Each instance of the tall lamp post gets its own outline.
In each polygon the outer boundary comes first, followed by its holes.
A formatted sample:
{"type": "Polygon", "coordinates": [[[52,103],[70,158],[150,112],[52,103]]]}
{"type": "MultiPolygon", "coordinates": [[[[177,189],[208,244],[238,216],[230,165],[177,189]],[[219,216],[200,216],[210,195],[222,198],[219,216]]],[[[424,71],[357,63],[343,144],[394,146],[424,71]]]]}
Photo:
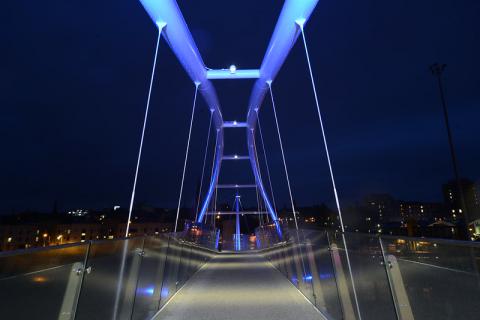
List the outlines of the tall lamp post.
{"type": "Polygon", "coordinates": [[[448,138],[454,173],[455,179],[457,184],[459,199],[460,197],[460,204],[462,208],[463,217],[464,217],[468,236],[468,226],[469,220],[465,200],[463,190],[460,179],[459,174],[456,155],[450,126],[447,107],[444,92],[442,80],[442,75],[445,68],[447,64],[440,64],[436,63],[432,65],[431,64],[430,69],[433,75],[437,78],[444,117],[448,138]]]}

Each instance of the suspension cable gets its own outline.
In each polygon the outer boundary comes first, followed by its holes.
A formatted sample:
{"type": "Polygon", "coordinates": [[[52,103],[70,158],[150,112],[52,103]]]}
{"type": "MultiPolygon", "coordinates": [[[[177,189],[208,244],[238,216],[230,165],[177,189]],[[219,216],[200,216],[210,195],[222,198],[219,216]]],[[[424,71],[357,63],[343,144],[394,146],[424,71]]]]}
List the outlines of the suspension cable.
{"type": "Polygon", "coordinates": [[[306,40],[303,27],[303,23],[300,27],[302,35],[306,55],[310,76],[311,82],[313,90],[318,115],[320,123],[323,140],[325,150],[332,184],[337,208],[339,214],[339,218],[342,232],[345,232],[341,209],[335,181],[333,171],[332,165],[325,133],[323,121],[320,110],[319,105],[317,93],[310,61],[306,40]]]}
{"type": "MultiPolygon", "coordinates": [[[[256,192],[257,208],[258,212],[260,212],[260,204],[259,199],[258,186],[255,187],[256,192]]],[[[258,221],[260,221],[260,225],[262,224],[261,220],[258,221]]]]}
{"type": "Polygon", "coordinates": [[[269,182],[270,189],[272,197],[272,201],[274,206],[275,211],[277,214],[278,215],[275,198],[274,195],[270,172],[268,162],[262,131],[260,122],[259,115],[257,115],[257,122],[259,130],[263,152],[266,167],[267,171],[267,175],[269,182]]]}
{"type": "Polygon", "coordinates": [[[196,102],[198,90],[200,84],[199,82],[195,82],[195,91],[193,104],[189,130],[186,150],[182,177],[179,197],[176,216],[174,231],[175,234],[177,229],[177,228],[180,209],[183,191],[184,181],[186,169],[188,158],[191,135],[194,117],[196,102]]]}
{"type": "MultiPolygon", "coordinates": [[[[215,144],[212,162],[211,173],[210,180],[210,184],[214,183],[213,182],[213,176],[215,164],[215,162],[217,154],[217,150],[218,138],[219,130],[217,129],[216,131],[215,144]]],[[[213,212],[214,213],[212,216],[211,223],[214,227],[215,223],[215,219],[216,203],[216,196],[217,188],[215,188],[214,191],[215,192],[214,199],[215,197],[213,205],[211,200],[208,207],[212,206],[213,212]]],[[[207,221],[207,214],[205,214],[205,221],[207,221]]]]}
{"type": "Polygon", "coordinates": [[[213,116],[213,112],[211,112],[210,117],[209,126],[207,136],[206,145],[204,155],[202,171],[200,186],[197,201],[197,205],[195,213],[195,223],[197,220],[199,207],[201,195],[202,193],[203,182],[205,169],[207,157],[209,142],[210,138],[211,128],[213,116]]]}
{"type": "Polygon", "coordinates": [[[272,81],[267,81],[269,88],[275,120],[279,141],[281,149],[282,158],[285,171],[286,178],[293,214],[296,229],[296,233],[298,244],[298,248],[300,252],[300,257],[302,268],[302,272],[303,276],[306,276],[306,271],[305,264],[303,256],[301,243],[300,234],[298,226],[296,214],[291,188],[287,167],[283,147],[283,145],[280,132],[274,99],[272,90],[271,85],[272,81]]]}
{"type": "Polygon", "coordinates": [[[278,121],[274,99],[271,85],[272,81],[267,81],[269,88],[271,99],[274,114],[277,131],[278,136],[281,150],[282,157],[285,173],[291,203],[295,225],[297,232],[297,237],[298,235],[298,226],[296,214],[291,188],[285,157],[284,152],[282,140],[279,126],[278,121]]]}
{"type": "Polygon", "coordinates": [[[216,225],[216,218],[215,220],[217,208],[217,200],[218,190],[216,187],[215,191],[214,202],[214,214],[212,216],[213,224],[214,229],[216,225]]]}
{"type": "Polygon", "coordinates": [[[319,120],[321,128],[322,136],[325,150],[333,189],[341,227],[342,234],[342,238],[346,255],[346,258],[350,275],[353,292],[357,311],[359,319],[362,320],[361,316],[359,304],[352,270],[349,255],[347,244],[345,237],[345,230],[342,215],[340,204],[335,182],[332,165],[325,133],[323,121],[320,110],[319,105],[317,93],[310,60],[309,55],[306,39],[303,26],[304,21],[297,21],[301,31],[304,46],[308,67],[317,110],[319,120]]]}
{"type": "MultiPolygon", "coordinates": [[[[258,157],[258,153],[257,153],[255,133],[253,133],[253,138],[254,154],[255,160],[258,170],[259,181],[263,186],[263,181],[262,177],[261,170],[258,157]]],[[[263,196],[259,195],[258,190],[258,183],[256,188],[257,192],[257,200],[258,204],[259,220],[261,214],[260,214],[263,210],[262,200],[263,201],[264,201],[263,196]]],[[[265,207],[266,209],[266,204],[265,207]]],[[[276,209],[275,212],[276,214],[276,209]]]]}
{"type": "MultiPolygon", "coordinates": [[[[137,161],[132,190],[126,227],[125,236],[127,239],[129,232],[134,201],[137,181],[143,146],[146,125],[148,117],[152,89],[156,66],[159,45],[162,31],[166,24],[158,23],[158,34],[155,51],[149,87],[146,106],[143,124],[137,161]]],[[[125,270],[125,264],[127,253],[128,240],[123,242],[123,247],[120,272],[118,274],[116,293],[114,303],[113,315],[113,319],[116,319],[117,317],[120,301],[122,282],[124,276],[125,270]]]]}
{"type": "Polygon", "coordinates": [[[141,158],[143,146],[146,124],[147,122],[152,90],[155,72],[159,46],[161,35],[164,25],[159,25],[158,35],[156,45],[153,64],[150,81],[147,100],[142,131],[141,136],[139,149],[135,173],[130,202],[129,209],[128,218],[126,228],[125,237],[128,237],[131,222],[131,218],[135,196],[138,175],[141,158]]]}

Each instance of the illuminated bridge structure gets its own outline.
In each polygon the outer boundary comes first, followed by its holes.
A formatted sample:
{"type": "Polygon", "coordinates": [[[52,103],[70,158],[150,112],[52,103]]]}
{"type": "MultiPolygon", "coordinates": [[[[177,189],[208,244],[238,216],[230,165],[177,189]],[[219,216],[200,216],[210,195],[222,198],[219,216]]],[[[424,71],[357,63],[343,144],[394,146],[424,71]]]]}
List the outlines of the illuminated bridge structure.
{"type": "MultiPolygon", "coordinates": [[[[277,226],[277,231],[281,237],[281,229],[278,224],[278,217],[262,178],[260,171],[255,141],[255,133],[258,121],[258,117],[265,95],[271,88],[272,83],[307,21],[316,5],[318,0],[308,0],[286,1],[259,69],[240,70],[233,65],[228,69],[213,70],[206,67],[176,2],[172,0],[165,1],[149,0],[140,0],[158,29],[158,38],[162,35],[195,85],[196,91],[201,93],[210,111],[216,133],[216,143],[213,170],[206,194],[197,214],[197,223],[202,223],[206,217],[208,210],[218,186],[218,178],[220,173],[222,161],[227,160],[249,160],[255,179],[255,186],[271,219],[277,226]],[[221,107],[212,81],[227,81],[236,79],[256,79],[248,105],[248,111],[243,122],[227,121],[223,119],[221,107]],[[244,130],[246,134],[248,150],[248,156],[232,156],[224,155],[224,130],[244,130]]],[[[247,185],[229,185],[233,188],[249,187],[247,185]]],[[[185,163],[188,156],[188,142],[185,163]]]]}
{"type": "Polygon", "coordinates": [[[229,69],[211,70],[205,66],[175,0],[140,0],[158,29],[157,43],[125,237],[121,239],[91,241],[73,244],[0,253],[0,319],[55,319],[62,320],[173,319],[204,320],[293,319],[297,320],[320,319],[376,320],[387,319],[409,320],[430,319],[480,319],[480,286],[479,265],[480,245],[469,242],[363,234],[345,232],[310,62],[304,28],[318,0],[286,0],[267,48],[263,61],[258,69],[241,70],[232,65],[229,69]],[[174,232],[153,237],[128,237],[137,180],[159,45],[162,35],[196,86],[174,232]],[[337,208],[340,228],[335,230],[307,230],[298,227],[271,84],[300,35],[303,41],[337,208]],[[203,96],[211,114],[211,123],[216,133],[212,173],[204,197],[198,206],[194,222],[177,232],[179,214],[197,92],[203,96]],[[272,102],[292,209],[294,224],[291,229],[278,219],[272,189],[268,190],[263,180],[270,175],[262,176],[258,160],[255,136],[260,129],[258,116],[264,99],[268,93],[272,102]],[[232,81],[236,79],[255,79],[244,122],[224,120],[212,81],[232,81]],[[249,160],[256,183],[248,185],[218,185],[222,161],[249,160]],[[236,215],[234,245],[230,251],[221,249],[220,231],[206,222],[206,216],[213,215],[236,215]],[[271,221],[256,228],[254,248],[246,248],[242,243],[239,214],[266,215],[271,221]],[[249,155],[224,155],[224,130],[245,130],[249,155]],[[256,188],[266,210],[242,211],[238,190],[243,188],[256,188]],[[220,212],[212,209],[217,189],[232,189],[236,191],[234,211],[220,212]]]}

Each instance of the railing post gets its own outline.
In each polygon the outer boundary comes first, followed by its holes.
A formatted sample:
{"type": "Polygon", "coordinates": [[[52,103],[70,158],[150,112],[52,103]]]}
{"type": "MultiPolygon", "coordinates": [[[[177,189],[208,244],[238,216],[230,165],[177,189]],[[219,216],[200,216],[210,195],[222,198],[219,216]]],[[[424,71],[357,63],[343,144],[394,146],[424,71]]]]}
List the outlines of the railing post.
{"type": "Polygon", "coordinates": [[[163,296],[162,298],[163,287],[165,284],[168,285],[168,281],[166,271],[169,271],[165,268],[167,268],[168,256],[170,249],[171,237],[169,234],[167,237],[167,245],[165,253],[165,257],[163,267],[163,271],[162,280],[160,284],[160,294],[157,307],[157,310],[160,310],[162,301],[163,296]]]}
{"type": "Polygon", "coordinates": [[[306,239],[306,250],[309,267],[311,278],[312,276],[312,288],[315,300],[315,305],[321,305],[322,307],[326,307],[323,291],[321,285],[320,278],[317,271],[317,266],[316,264],[314,251],[312,247],[311,239],[306,239]]]}
{"type": "Polygon", "coordinates": [[[397,319],[402,320],[414,320],[413,314],[406,291],[403,280],[400,270],[398,262],[394,255],[387,255],[384,249],[383,244],[381,237],[378,237],[382,253],[385,268],[388,280],[392,298],[394,305],[397,317],[397,319]]]}
{"type": "Polygon", "coordinates": [[[75,311],[78,300],[78,296],[82,280],[82,274],[84,273],[83,266],[82,262],[75,262],[72,266],[68,280],[61,308],[59,313],[58,320],[69,320],[74,319],[75,311]]]}
{"type": "Polygon", "coordinates": [[[285,248],[287,252],[285,255],[286,271],[287,277],[289,278],[294,276],[291,263],[293,259],[293,255],[288,254],[289,251],[292,251],[293,254],[293,250],[293,244],[290,244],[290,248],[288,244],[289,243],[285,244],[285,248]]]}
{"type": "Polygon", "coordinates": [[[73,264],[65,292],[64,298],[62,304],[59,315],[58,320],[74,320],[76,316],[76,313],[82,288],[83,281],[86,273],[90,273],[91,269],[86,267],[88,262],[89,252],[90,254],[91,241],[89,241],[86,249],[84,258],[83,263],[77,262],[73,264]]]}
{"type": "Polygon", "coordinates": [[[128,276],[127,281],[124,298],[123,308],[128,308],[128,301],[131,295],[133,295],[132,300],[132,305],[130,310],[125,310],[125,312],[130,311],[130,319],[133,319],[135,304],[138,285],[141,267],[141,264],[145,255],[145,248],[146,236],[144,236],[141,247],[137,249],[134,255],[131,268],[128,276]]]}
{"type": "Polygon", "coordinates": [[[354,310],[350,295],[346,277],[343,268],[340,255],[338,248],[336,244],[332,243],[330,246],[331,253],[334,266],[337,286],[338,291],[343,315],[343,319],[348,320],[354,320],[356,319],[354,310]]]}

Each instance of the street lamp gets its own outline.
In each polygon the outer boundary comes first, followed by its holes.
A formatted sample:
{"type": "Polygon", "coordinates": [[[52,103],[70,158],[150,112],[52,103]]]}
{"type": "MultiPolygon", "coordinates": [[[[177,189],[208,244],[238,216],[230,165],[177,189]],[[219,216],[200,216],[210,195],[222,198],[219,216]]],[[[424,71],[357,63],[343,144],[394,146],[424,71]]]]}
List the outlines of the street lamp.
{"type": "Polygon", "coordinates": [[[45,248],[46,244],[46,240],[48,236],[48,235],[49,234],[45,233],[43,235],[43,245],[45,248]]]}
{"type": "Polygon", "coordinates": [[[454,174],[457,185],[460,202],[464,216],[466,227],[468,231],[469,220],[465,200],[462,186],[460,180],[456,157],[451,130],[449,122],[448,112],[445,98],[442,80],[442,75],[445,68],[447,64],[440,64],[436,63],[432,65],[431,64],[430,69],[433,75],[437,78],[444,117],[448,138],[451,156],[454,174]]]}

